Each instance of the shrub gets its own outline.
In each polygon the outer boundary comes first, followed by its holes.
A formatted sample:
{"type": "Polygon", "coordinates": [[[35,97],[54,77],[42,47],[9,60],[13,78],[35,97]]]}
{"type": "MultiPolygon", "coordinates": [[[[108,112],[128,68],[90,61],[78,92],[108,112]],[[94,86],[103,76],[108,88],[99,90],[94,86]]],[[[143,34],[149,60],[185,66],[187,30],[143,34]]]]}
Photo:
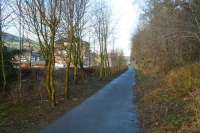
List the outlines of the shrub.
{"type": "Polygon", "coordinates": [[[200,89],[197,89],[191,93],[190,96],[192,98],[192,102],[189,107],[194,113],[195,115],[195,119],[198,125],[200,125],[200,89]]]}
{"type": "Polygon", "coordinates": [[[174,93],[178,96],[183,96],[188,94],[195,88],[199,86],[200,78],[200,64],[196,63],[195,64],[189,65],[187,65],[183,67],[176,69],[173,70],[168,73],[165,79],[165,80],[167,87],[171,88],[174,93]]]}

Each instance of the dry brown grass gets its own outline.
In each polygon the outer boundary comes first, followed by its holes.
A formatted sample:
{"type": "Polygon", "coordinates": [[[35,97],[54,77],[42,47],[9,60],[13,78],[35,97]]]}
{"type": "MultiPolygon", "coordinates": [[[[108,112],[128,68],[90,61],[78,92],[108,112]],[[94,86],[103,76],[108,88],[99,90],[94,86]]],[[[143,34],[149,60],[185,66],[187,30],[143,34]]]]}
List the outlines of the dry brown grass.
{"type": "Polygon", "coordinates": [[[23,82],[23,97],[20,101],[16,101],[17,97],[15,95],[15,91],[12,91],[12,97],[0,97],[0,133],[33,133],[37,132],[42,128],[46,127],[50,123],[63,115],[63,114],[79,104],[87,98],[96,92],[114,78],[121,73],[117,73],[110,77],[104,80],[99,80],[98,76],[93,73],[87,74],[87,77],[76,84],[71,81],[71,96],[70,100],[65,100],[63,94],[64,84],[63,79],[64,81],[63,71],[61,71],[56,73],[57,99],[57,104],[56,108],[51,108],[48,103],[47,99],[46,90],[42,86],[38,82],[27,80],[23,82]],[[41,97],[42,94],[42,99],[41,97]]]}
{"type": "Polygon", "coordinates": [[[144,75],[139,73],[137,77],[138,82],[136,87],[138,95],[138,105],[141,122],[143,128],[145,133],[185,133],[196,132],[196,133],[200,132],[200,89],[196,89],[200,87],[199,82],[200,84],[200,64],[193,64],[191,65],[186,65],[185,67],[177,68],[171,71],[166,75],[160,76],[144,75]]]}

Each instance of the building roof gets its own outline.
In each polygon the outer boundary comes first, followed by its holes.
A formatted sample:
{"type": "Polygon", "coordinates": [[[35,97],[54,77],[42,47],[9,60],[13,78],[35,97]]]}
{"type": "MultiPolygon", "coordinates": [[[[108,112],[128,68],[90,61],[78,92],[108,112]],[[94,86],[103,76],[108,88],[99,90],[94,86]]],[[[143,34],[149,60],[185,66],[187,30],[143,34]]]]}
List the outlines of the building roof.
{"type": "MultiPolygon", "coordinates": [[[[69,42],[69,39],[67,38],[61,38],[55,41],[57,42],[54,42],[58,45],[62,44],[66,42],[69,42]]],[[[86,45],[90,43],[89,42],[82,40],[82,43],[86,45]]]]}
{"type": "Polygon", "coordinates": [[[54,43],[59,44],[63,44],[65,42],[69,42],[69,39],[65,38],[61,38],[55,41],[57,42],[54,43]]]}

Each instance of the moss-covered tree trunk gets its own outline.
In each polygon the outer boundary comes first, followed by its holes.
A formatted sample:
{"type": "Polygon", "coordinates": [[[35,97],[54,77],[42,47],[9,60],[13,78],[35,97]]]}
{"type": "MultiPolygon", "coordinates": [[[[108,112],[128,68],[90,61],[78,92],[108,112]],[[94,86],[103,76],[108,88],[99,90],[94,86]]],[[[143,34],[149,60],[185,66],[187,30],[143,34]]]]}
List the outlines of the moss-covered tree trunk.
{"type": "Polygon", "coordinates": [[[2,39],[2,35],[1,34],[2,32],[0,27],[0,49],[1,63],[1,69],[3,80],[3,85],[2,89],[5,94],[6,83],[7,85],[6,76],[5,70],[4,57],[4,47],[2,39]]]}
{"type": "Polygon", "coordinates": [[[70,62],[67,63],[66,71],[65,84],[65,88],[64,92],[65,98],[70,99],[70,87],[69,89],[70,85],[70,82],[69,84],[70,80],[70,62]]]}
{"type": "Polygon", "coordinates": [[[4,58],[4,44],[2,38],[2,32],[3,34],[2,30],[2,26],[3,28],[2,21],[4,20],[1,20],[2,18],[2,1],[0,1],[0,57],[1,55],[0,59],[1,57],[1,69],[3,80],[3,88],[2,86],[3,92],[5,92],[6,84],[7,84],[6,77],[5,69],[4,58]]]}
{"type": "Polygon", "coordinates": [[[50,98],[51,93],[50,80],[50,73],[51,65],[50,60],[48,60],[46,72],[46,88],[48,95],[48,100],[50,105],[51,103],[51,96],[50,98]]]}
{"type": "Polygon", "coordinates": [[[73,29],[71,25],[72,30],[71,28],[70,34],[69,32],[70,42],[68,52],[66,56],[66,63],[67,65],[66,70],[65,85],[64,92],[65,98],[70,99],[70,69],[72,58],[72,53],[73,39],[73,29]]]}
{"type": "Polygon", "coordinates": [[[77,83],[78,83],[78,62],[79,64],[78,60],[79,54],[79,49],[78,51],[79,47],[79,43],[78,45],[79,41],[76,46],[75,44],[75,48],[73,49],[75,49],[73,55],[74,53],[74,82],[77,83]]]}
{"type": "MultiPolygon", "coordinates": [[[[4,93],[5,91],[6,85],[7,83],[5,70],[4,57],[4,49],[3,51],[4,47],[2,40],[0,40],[0,44],[1,42],[0,46],[0,50],[1,56],[0,54],[1,58],[1,68],[3,80],[3,87],[2,88],[4,93]]],[[[1,38],[1,37],[0,36],[0,38],[1,38]]]]}
{"type": "MultiPolygon", "coordinates": [[[[100,67],[99,78],[102,79],[103,79],[103,74],[104,72],[103,68],[104,70],[103,63],[103,53],[101,51],[100,56],[100,67]]],[[[100,49],[101,49],[101,48],[100,47],[100,49]]]]}
{"type": "Polygon", "coordinates": [[[47,65],[48,63],[47,67],[46,80],[46,88],[48,93],[48,97],[49,103],[51,107],[55,107],[56,105],[56,91],[55,87],[54,74],[54,68],[55,62],[54,49],[55,33],[55,31],[53,30],[50,32],[52,33],[51,38],[50,48],[48,50],[48,60],[47,65]]]}

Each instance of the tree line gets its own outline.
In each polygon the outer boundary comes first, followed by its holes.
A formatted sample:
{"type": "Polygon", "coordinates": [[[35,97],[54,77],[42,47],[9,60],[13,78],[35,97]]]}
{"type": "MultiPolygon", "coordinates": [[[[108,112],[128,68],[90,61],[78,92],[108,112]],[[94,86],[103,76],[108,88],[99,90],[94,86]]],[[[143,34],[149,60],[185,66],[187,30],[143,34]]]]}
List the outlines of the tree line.
{"type": "Polygon", "coordinates": [[[144,8],[139,27],[132,39],[132,62],[136,69],[137,77],[136,91],[138,98],[138,110],[140,118],[141,126],[145,132],[198,132],[200,128],[200,107],[199,97],[200,77],[200,71],[199,67],[200,55],[200,0],[145,0],[146,4],[144,8]]]}
{"type": "Polygon", "coordinates": [[[163,0],[146,0],[147,5],[144,9],[143,14],[141,18],[141,24],[138,29],[136,34],[133,36],[132,41],[133,46],[132,51],[132,59],[136,67],[140,70],[146,73],[166,73],[173,68],[185,65],[194,62],[199,62],[200,56],[199,52],[200,48],[200,2],[199,0],[163,0]]]}
{"type": "MultiPolygon", "coordinates": [[[[70,99],[70,69],[73,65],[73,79],[76,84],[78,81],[79,68],[84,69],[83,63],[83,59],[81,51],[83,40],[89,36],[88,33],[91,32],[92,34],[90,37],[97,41],[98,46],[98,54],[100,59],[100,63],[98,63],[98,70],[99,78],[103,79],[110,75],[111,75],[111,70],[114,65],[111,66],[111,60],[109,60],[108,50],[109,40],[112,34],[111,29],[114,27],[111,27],[111,20],[109,12],[109,6],[107,2],[103,0],[94,1],[84,0],[17,0],[10,2],[6,0],[0,0],[0,36],[1,70],[0,77],[1,81],[0,84],[2,88],[0,92],[6,92],[8,87],[8,79],[10,76],[7,71],[9,67],[6,66],[12,66],[12,59],[10,58],[5,46],[5,43],[2,38],[3,30],[9,28],[9,24],[14,22],[17,25],[16,28],[19,34],[19,48],[18,52],[19,60],[19,66],[17,69],[16,73],[18,81],[18,85],[17,89],[20,97],[22,97],[22,73],[21,62],[24,39],[24,33],[27,32],[31,35],[37,38],[37,42],[39,46],[40,53],[41,53],[45,61],[45,87],[48,94],[48,101],[53,108],[56,104],[55,69],[55,45],[56,40],[62,37],[67,38],[69,45],[64,49],[66,54],[62,57],[65,61],[66,67],[65,75],[65,79],[64,94],[66,99],[70,99]]],[[[125,58],[124,59],[122,53],[118,54],[116,52],[115,56],[119,56],[118,60],[119,64],[112,63],[118,65],[119,72],[124,66],[125,58]]]]}

